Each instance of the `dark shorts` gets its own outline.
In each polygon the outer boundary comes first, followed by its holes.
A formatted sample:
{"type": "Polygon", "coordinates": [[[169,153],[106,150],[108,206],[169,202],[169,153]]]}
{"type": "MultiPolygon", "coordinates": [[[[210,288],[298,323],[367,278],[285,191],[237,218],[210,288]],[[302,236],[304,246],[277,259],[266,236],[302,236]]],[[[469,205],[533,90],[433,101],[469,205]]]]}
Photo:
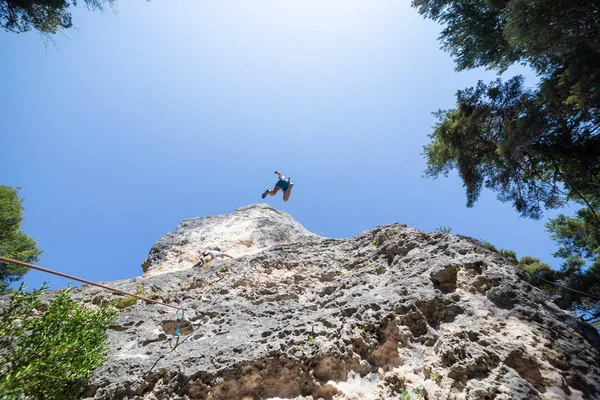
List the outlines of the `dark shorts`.
{"type": "Polygon", "coordinates": [[[278,187],[279,187],[285,192],[289,187],[289,182],[286,180],[278,180],[278,181],[275,186],[278,187]]]}

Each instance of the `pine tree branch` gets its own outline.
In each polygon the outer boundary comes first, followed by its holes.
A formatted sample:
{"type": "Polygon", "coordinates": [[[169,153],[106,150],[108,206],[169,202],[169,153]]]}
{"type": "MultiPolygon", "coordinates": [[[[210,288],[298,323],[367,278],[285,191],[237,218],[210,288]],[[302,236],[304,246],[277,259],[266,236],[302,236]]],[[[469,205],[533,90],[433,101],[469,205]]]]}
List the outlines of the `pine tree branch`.
{"type": "Polygon", "coordinates": [[[579,192],[565,175],[561,172],[560,171],[556,165],[555,166],[555,170],[561,177],[564,182],[570,187],[571,191],[575,193],[587,206],[591,212],[594,218],[600,227],[600,218],[597,214],[590,202],[579,192]]]}

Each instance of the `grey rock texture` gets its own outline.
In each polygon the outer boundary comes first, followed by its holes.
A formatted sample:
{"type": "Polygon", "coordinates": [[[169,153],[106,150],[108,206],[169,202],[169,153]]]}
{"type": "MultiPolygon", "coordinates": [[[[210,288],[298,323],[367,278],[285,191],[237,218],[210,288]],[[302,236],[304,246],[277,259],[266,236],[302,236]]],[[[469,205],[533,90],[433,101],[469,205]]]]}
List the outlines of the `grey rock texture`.
{"type": "MultiPolygon", "coordinates": [[[[84,397],[88,399],[409,399],[600,399],[600,338],[594,329],[554,306],[536,289],[525,282],[517,269],[473,239],[439,233],[426,233],[398,224],[380,226],[348,239],[323,238],[305,231],[288,215],[262,205],[243,208],[231,215],[184,221],[177,231],[160,240],[151,251],[148,271],[167,264],[172,270],[155,275],[110,283],[118,289],[141,293],[184,309],[180,340],[175,349],[176,310],[141,301],[123,311],[109,336],[113,344],[108,361],[93,375],[84,397]],[[233,248],[241,240],[252,240],[255,248],[232,259],[216,260],[201,268],[180,268],[176,252],[210,244],[233,248]],[[190,242],[178,244],[182,237],[190,242]]],[[[82,286],[73,290],[76,296],[96,304],[111,300],[112,294],[94,287],[82,286]]]]}
{"type": "Polygon", "coordinates": [[[254,254],[274,246],[293,243],[318,236],[308,231],[291,216],[287,213],[276,209],[266,204],[253,204],[236,210],[231,214],[217,215],[183,220],[174,232],[169,232],[158,241],[151,249],[149,254],[142,264],[143,271],[154,275],[180,269],[188,268],[197,262],[200,250],[217,248],[235,257],[254,254]]]}

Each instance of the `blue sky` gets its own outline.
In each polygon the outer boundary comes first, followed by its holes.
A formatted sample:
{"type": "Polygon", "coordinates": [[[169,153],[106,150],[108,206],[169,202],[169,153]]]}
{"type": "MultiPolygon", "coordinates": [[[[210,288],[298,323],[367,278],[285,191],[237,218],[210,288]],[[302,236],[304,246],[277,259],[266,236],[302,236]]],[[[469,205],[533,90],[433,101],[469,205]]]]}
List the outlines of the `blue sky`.
{"type": "MultiPolygon", "coordinates": [[[[456,73],[452,59],[438,47],[439,25],[420,16],[406,1],[276,1],[122,1],[116,3],[116,12],[98,13],[77,6],[72,13],[76,29],[54,36],[54,43],[45,42],[38,33],[17,34],[0,32],[1,72],[5,79],[0,105],[2,116],[0,143],[0,184],[20,187],[25,207],[24,231],[36,239],[44,252],[39,265],[94,281],[126,279],[142,275],[140,266],[154,242],[186,218],[233,212],[236,208],[261,201],[260,194],[275,183],[275,168],[292,177],[296,185],[289,202],[269,197],[269,203],[290,213],[310,231],[332,237],[349,237],[380,224],[398,222],[426,231],[448,225],[456,233],[490,241],[499,247],[540,258],[558,268],[560,262],[549,255],[555,248],[544,228],[545,221],[557,212],[547,213],[540,222],[520,218],[510,205],[496,201],[494,194],[485,191],[473,209],[466,208],[465,190],[456,174],[435,180],[422,178],[426,160],[420,155],[435,121],[431,111],[454,106],[456,90],[496,78],[495,73],[483,69],[456,73]]],[[[30,289],[50,280],[50,288],[66,287],[68,280],[33,271],[24,277],[30,289]]],[[[536,79],[522,67],[513,67],[504,76],[525,73],[529,85],[536,79]]]]}

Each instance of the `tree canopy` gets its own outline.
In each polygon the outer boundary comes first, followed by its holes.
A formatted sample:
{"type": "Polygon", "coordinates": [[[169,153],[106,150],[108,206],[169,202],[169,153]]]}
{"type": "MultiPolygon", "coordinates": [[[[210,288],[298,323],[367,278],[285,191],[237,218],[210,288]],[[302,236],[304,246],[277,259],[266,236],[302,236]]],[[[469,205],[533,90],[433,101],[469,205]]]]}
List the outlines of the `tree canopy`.
{"type": "Polygon", "coordinates": [[[429,165],[425,173],[433,178],[457,168],[466,188],[467,205],[472,207],[484,187],[494,190],[501,201],[510,201],[522,216],[536,218],[541,217],[543,209],[559,208],[572,197],[588,203],[599,194],[600,184],[600,124],[591,130],[589,125],[594,122],[586,115],[582,115],[572,106],[546,92],[543,88],[536,92],[523,86],[523,77],[517,76],[505,82],[498,80],[487,85],[480,81],[476,87],[457,91],[457,108],[450,110],[441,110],[436,113],[439,121],[430,137],[432,141],[424,147],[429,165]]]}
{"type": "MultiPolygon", "coordinates": [[[[76,0],[71,3],[65,0],[0,0],[0,25],[4,30],[17,33],[21,33],[29,31],[33,29],[45,34],[54,34],[64,29],[71,28],[73,25],[70,7],[78,5],[76,0]]],[[[109,6],[113,4],[115,0],[84,0],[86,7],[91,10],[104,10],[109,6]]]]}
{"type": "MultiPolygon", "coordinates": [[[[16,189],[6,186],[0,186],[0,256],[30,263],[37,262],[42,251],[37,248],[37,242],[20,230],[23,219],[22,210],[23,212],[22,200],[19,196],[16,189]]],[[[9,284],[20,279],[28,272],[28,268],[26,267],[0,262],[0,293],[4,291],[9,284]]]]}
{"type": "MultiPolygon", "coordinates": [[[[500,201],[511,203],[522,217],[541,218],[544,210],[559,208],[570,201],[583,207],[574,217],[560,216],[550,221],[546,227],[561,248],[554,256],[565,258],[560,276],[553,276],[570,287],[600,296],[600,86],[600,0],[481,0],[467,1],[445,0],[413,0],[412,5],[424,16],[445,25],[439,38],[443,49],[451,54],[458,70],[482,67],[503,72],[512,64],[519,63],[529,66],[539,78],[539,83],[533,88],[525,88],[523,76],[486,83],[479,81],[476,86],[458,91],[456,108],[436,111],[438,121],[424,150],[427,161],[426,176],[435,177],[457,170],[466,188],[467,206],[472,207],[484,188],[494,191],[500,201]]],[[[582,314],[600,319],[597,303],[572,292],[562,291],[556,303],[563,307],[577,309],[582,314]]]]}

